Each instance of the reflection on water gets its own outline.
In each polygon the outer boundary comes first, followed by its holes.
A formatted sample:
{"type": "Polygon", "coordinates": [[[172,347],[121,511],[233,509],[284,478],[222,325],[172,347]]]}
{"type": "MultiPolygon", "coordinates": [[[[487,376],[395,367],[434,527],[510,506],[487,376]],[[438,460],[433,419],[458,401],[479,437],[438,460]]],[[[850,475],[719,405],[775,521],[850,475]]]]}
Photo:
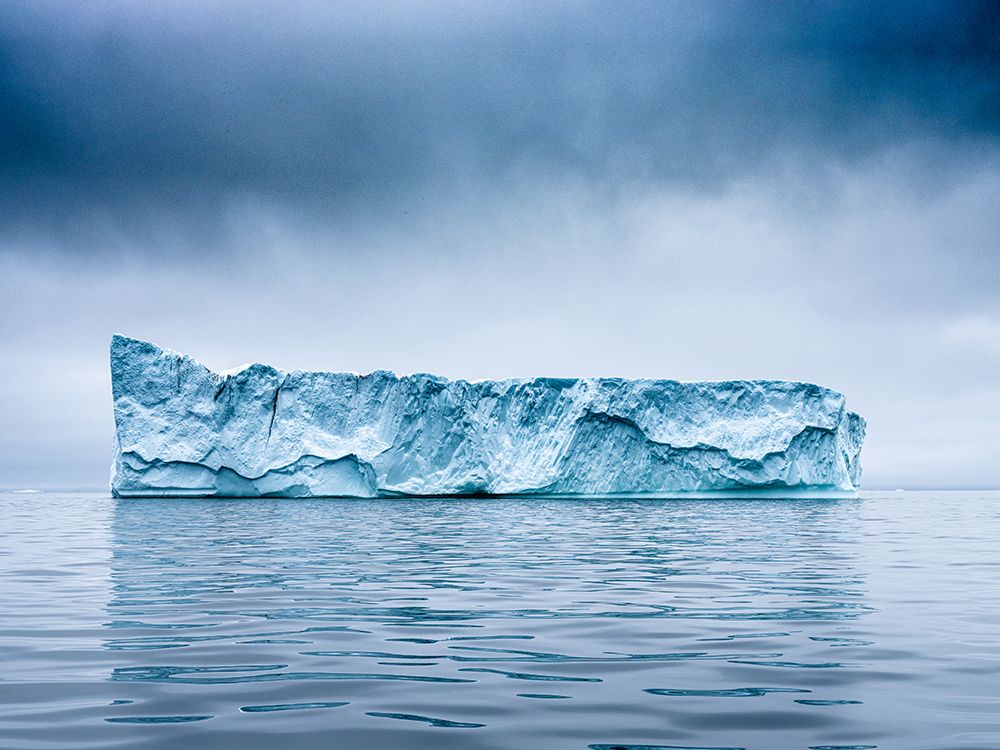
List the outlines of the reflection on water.
{"type": "Polygon", "coordinates": [[[994,683],[1000,655],[994,629],[1000,609],[994,541],[1000,534],[1000,494],[894,495],[857,500],[797,501],[483,500],[116,500],[96,495],[0,496],[0,508],[18,531],[18,543],[0,560],[9,564],[2,595],[1,633],[20,648],[0,648],[8,676],[0,688],[0,747],[191,747],[552,748],[983,748],[1000,746],[1000,692],[994,683]]]}

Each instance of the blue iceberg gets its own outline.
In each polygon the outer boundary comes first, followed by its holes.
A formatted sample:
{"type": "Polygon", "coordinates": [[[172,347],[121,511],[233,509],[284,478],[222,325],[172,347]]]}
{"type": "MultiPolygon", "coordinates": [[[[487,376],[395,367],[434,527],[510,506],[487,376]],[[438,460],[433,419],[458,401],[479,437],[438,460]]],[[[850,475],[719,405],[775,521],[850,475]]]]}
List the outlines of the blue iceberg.
{"type": "Polygon", "coordinates": [[[217,374],[190,357],[135,339],[114,335],[111,345],[111,369],[116,429],[111,488],[116,497],[172,496],[301,497],[321,496],[618,495],[661,496],[855,496],[860,477],[865,420],[847,409],[844,395],[814,384],[783,381],[688,382],[610,378],[546,378],[469,381],[419,374],[282,371],[260,363],[217,374]]]}

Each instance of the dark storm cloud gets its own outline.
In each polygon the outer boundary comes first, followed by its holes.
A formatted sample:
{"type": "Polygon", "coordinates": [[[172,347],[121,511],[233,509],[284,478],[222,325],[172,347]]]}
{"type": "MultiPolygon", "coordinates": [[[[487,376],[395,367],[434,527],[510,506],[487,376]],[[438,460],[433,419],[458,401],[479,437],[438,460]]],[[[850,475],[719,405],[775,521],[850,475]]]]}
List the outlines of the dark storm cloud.
{"type": "Polygon", "coordinates": [[[376,213],[388,202],[406,205],[497,181],[561,176],[607,187],[666,182],[709,190],[785,157],[816,163],[855,159],[903,143],[935,143],[927,158],[951,165],[939,149],[964,144],[973,151],[995,144],[1000,130],[1000,7],[993,3],[593,3],[393,6],[370,12],[358,5],[179,3],[154,9],[148,4],[12,2],[0,9],[0,201],[7,239],[47,232],[60,246],[70,236],[77,251],[109,230],[147,237],[165,230],[211,240],[226,201],[246,196],[323,216],[376,213]]]}

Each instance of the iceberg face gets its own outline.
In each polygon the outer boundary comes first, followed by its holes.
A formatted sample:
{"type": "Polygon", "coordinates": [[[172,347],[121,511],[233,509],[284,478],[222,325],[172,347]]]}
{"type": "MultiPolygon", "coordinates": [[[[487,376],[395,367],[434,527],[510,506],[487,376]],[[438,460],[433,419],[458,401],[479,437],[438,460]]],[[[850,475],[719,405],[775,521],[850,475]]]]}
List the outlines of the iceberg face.
{"type": "Polygon", "coordinates": [[[219,375],[189,357],[134,339],[115,335],[110,348],[116,434],[111,486],[115,496],[356,496],[518,494],[575,495],[639,494],[660,496],[757,494],[821,496],[854,494],[859,482],[865,420],[847,410],[844,395],[816,385],[782,381],[685,382],[657,380],[535,378],[469,382],[422,374],[399,376],[382,370],[370,374],[282,371],[258,363],[219,375]]]}

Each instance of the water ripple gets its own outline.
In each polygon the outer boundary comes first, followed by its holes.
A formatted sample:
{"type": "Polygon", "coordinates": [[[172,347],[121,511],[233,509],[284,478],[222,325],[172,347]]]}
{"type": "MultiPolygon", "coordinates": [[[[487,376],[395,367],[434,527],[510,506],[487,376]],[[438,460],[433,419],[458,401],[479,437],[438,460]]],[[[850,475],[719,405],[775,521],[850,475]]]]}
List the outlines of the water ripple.
{"type": "Polygon", "coordinates": [[[373,711],[365,713],[366,715],[376,717],[396,719],[410,721],[423,722],[433,727],[454,728],[478,728],[486,726],[485,724],[470,722],[455,721],[411,714],[373,711]]]}
{"type": "Polygon", "coordinates": [[[467,683],[475,680],[450,677],[403,675],[388,673],[291,672],[267,672],[260,674],[230,677],[202,677],[203,674],[217,672],[247,672],[282,668],[286,665],[259,667],[193,667],[163,666],[124,668],[117,668],[112,672],[111,679],[118,681],[163,682],[194,684],[213,684],[218,685],[262,682],[308,680],[372,680],[447,683],[467,683]],[[194,677],[180,677],[176,675],[199,675],[194,677]]]}
{"type": "Polygon", "coordinates": [[[581,677],[532,673],[516,672],[485,668],[463,668],[458,671],[465,672],[489,673],[496,674],[512,679],[534,681],[575,682],[601,682],[601,678],[589,677],[581,677]]]}
{"type": "Polygon", "coordinates": [[[321,702],[293,703],[262,705],[255,705],[241,706],[239,710],[246,713],[265,713],[279,711],[283,711],[324,708],[334,708],[349,705],[349,702],[341,701],[336,702],[321,702]]]}
{"type": "Polygon", "coordinates": [[[175,715],[173,716],[139,716],[113,717],[105,718],[105,722],[124,724],[167,724],[186,723],[207,720],[214,717],[210,715],[175,715]]]}
{"type": "MultiPolygon", "coordinates": [[[[809,689],[782,687],[746,687],[739,688],[712,690],[686,689],[675,689],[653,688],[645,689],[645,692],[656,695],[690,697],[760,697],[772,693],[809,693],[809,689]]],[[[804,701],[795,701],[804,703],[804,701]]]]}

